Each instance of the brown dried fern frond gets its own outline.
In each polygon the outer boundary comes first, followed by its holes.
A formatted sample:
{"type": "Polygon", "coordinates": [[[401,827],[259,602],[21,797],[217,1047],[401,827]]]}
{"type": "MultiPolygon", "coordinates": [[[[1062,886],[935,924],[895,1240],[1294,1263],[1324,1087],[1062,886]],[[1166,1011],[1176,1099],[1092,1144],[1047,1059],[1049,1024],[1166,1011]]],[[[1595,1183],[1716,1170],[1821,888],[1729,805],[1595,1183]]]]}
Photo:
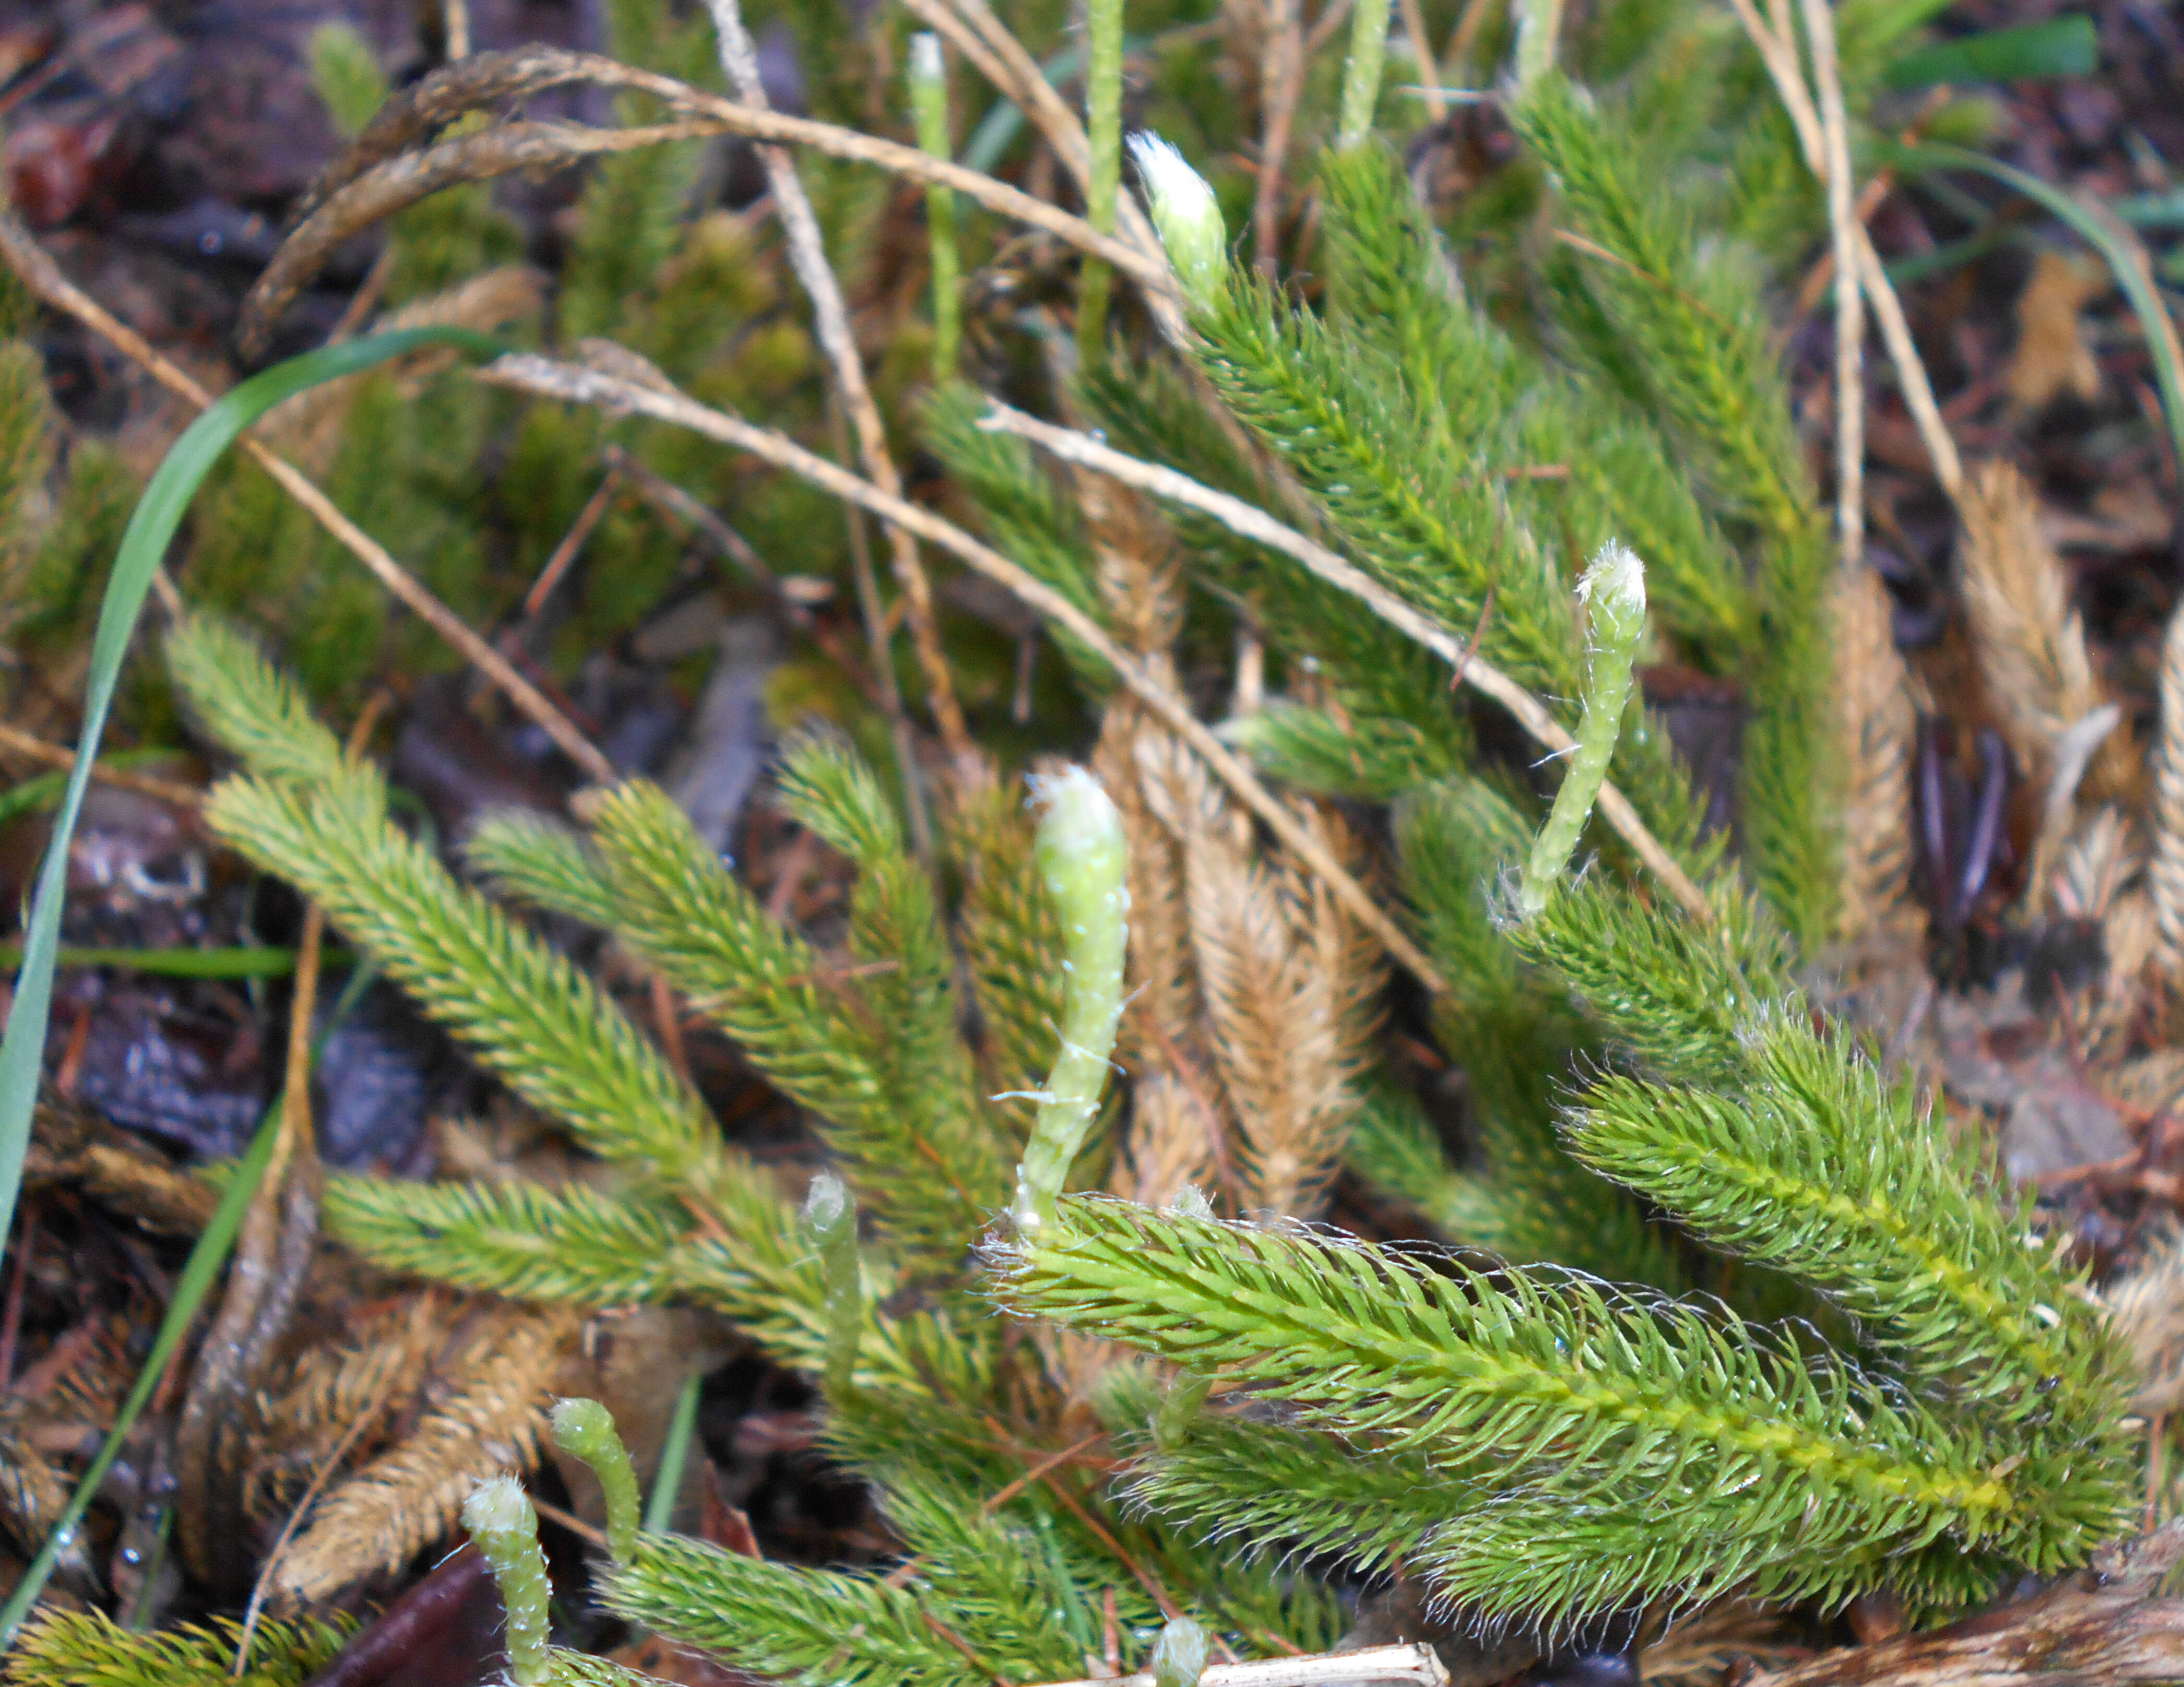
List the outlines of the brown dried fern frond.
{"type": "MultiPolygon", "coordinates": [[[[1364,1061],[1381,974],[1376,955],[1356,925],[1313,878],[1268,863],[1259,855],[1249,821],[1193,759],[1178,754],[1164,760],[1146,752],[1148,799],[1184,849],[1191,944],[1206,1006],[1207,1036],[1238,1140],[1237,1194],[1247,1209],[1303,1216],[1310,1211],[1338,1160],[1357,1100],[1352,1081],[1364,1061]]],[[[1339,856],[1357,853],[1346,829],[1329,813],[1306,808],[1301,817],[1339,856]]]]}
{"type": "Polygon", "coordinates": [[[1846,841],[1840,936],[1852,942],[1879,933],[1916,937],[1924,924],[1923,910],[1912,894],[1912,779],[1916,721],[1908,672],[1894,644],[1889,599],[1877,574],[1864,569],[1839,578],[1834,600],[1839,743],[1846,770],[1842,835],[1846,841]]]}
{"type": "Polygon", "coordinates": [[[2125,1106],[2145,1114],[2172,1112],[2184,1106],[2184,1049],[2164,1048],[2125,1062],[2106,1080],[2106,1088],[2125,1106]]]}
{"type": "MultiPolygon", "coordinates": [[[[2012,465],[1995,461],[1973,472],[1964,496],[1964,590],[1977,657],[1992,707],[2019,765],[2045,781],[2056,739],[2109,699],[2092,670],[2081,620],[2069,604],[2069,584],[2059,559],[2039,526],[2037,498],[2026,478],[2012,465]]],[[[2126,736],[2111,732],[2086,771],[2086,794],[2097,799],[2122,795],[2132,783],[2131,753],[2126,736]]]]}
{"type": "Polygon", "coordinates": [[[2134,824],[2117,805],[2106,805],[2090,816],[2060,848],[2050,881],[2053,907],[2064,917],[2095,922],[2101,927],[2107,974],[2075,1029],[2085,1059],[2103,1066],[2121,1058],[2143,999],[2146,975],[2159,937],[2152,898],[2137,882],[2144,863],[2134,824]]]}
{"type": "Polygon", "coordinates": [[[1118,696],[1109,702],[1092,760],[1093,770],[1118,808],[1128,842],[1128,1005],[1118,1033],[1117,1059],[1133,1074],[1172,1069],[1177,1056],[1195,1057],[1200,1003],[1190,946],[1184,855],[1178,838],[1159,819],[1151,797],[1166,771],[1189,754],[1135,700],[1118,696]]]}
{"type": "MultiPolygon", "coordinates": [[[[1165,727],[1133,696],[1119,693],[1107,704],[1091,766],[1121,813],[1129,844],[1129,1008],[1121,1028],[1117,1055],[1130,1072],[1167,1069],[1178,1049],[1191,1055],[1199,1005],[1190,956],[1183,857],[1179,843],[1156,816],[1145,781],[1148,765],[1165,769],[1184,754],[1165,727]]],[[[1099,476],[1079,475],[1076,488],[1093,538],[1103,610],[1118,636],[1165,684],[1176,684],[1171,648],[1181,622],[1183,594],[1172,541],[1135,494],[1099,476]]]]}
{"type": "MultiPolygon", "coordinates": [[[[244,1470],[244,1506],[248,1514],[265,1518],[284,1508],[368,1413],[388,1421],[414,1398],[453,1333],[477,1304],[436,1287],[365,1310],[356,1316],[348,1339],[309,1346],[292,1360],[276,1384],[261,1395],[257,1419],[267,1428],[266,1445],[244,1470]]],[[[351,1456],[367,1456],[379,1436],[376,1432],[356,1443],[351,1456]]]]}
{"type": "Polygon", "coordinates": [[[1195,1093],[1184,1077],[1156,1072],[1141,1076],[1133,1088],[1131,1120],[1126,1140],[1110,1182],[1112,1192],[1144,1205],[1167,1207],[1187,1184],[1205,1188],[1216,1178],[1222,1122],[1209,1097],[1195,1093]]]}
{"type": "Polygon", "coordinates": [[[1106,618],[1118,640],[1140,656],[1164,656],[1171,651],[1181,629],[1184,604],[1183,578],[1173,537],[1139,494],[1105,476],[1080,469],[1074,471],[1074,488],[1095,551],[1098,587],[1106,618]]]}
{"type": "Polygon", "coordinates": [[[2060,852],[2054,879],[2054,899],[2058,911],[2069,918],[2103,921],[2144,866],[2132,821],[2117,805],[2104,805],[2078,827],[2060,852]]]}
{"type": "Polygon", "coordinates": [[[531,1464],[547,1427],[554,1376],[583,1322],[576,1311],[498,1305],[481,1312],[476,1331],[448,1369],[443,1389],[403,1442],[328,1495],[316,1508],[308,1528],[281,1556],[274,1573],[274,1586],[282,1600],[299,1606],[323,1600],[376,1571],[392,1571],[446,1532],[478,1478],[531,1464]]]}
{"type": "Polygon", "coordinates": [[[2137,1359],[2142,1380],[2130,1410],[2146,1417],[2174,1413],[2184,1406],[2184,1229],[2171,1228],[2152,1242],[2140,1267],[2130,1275],[2098,1291],[2098,1300],[2137,1359]]]}
{"type": "MultiPolygon", "coordinates": [[[[26,1562],[38,1551],[68,1504],[70,1487],[30,1435],[19,1411],[0,1412],[0,1528],[26,1562]]],[[[58,1566],[74,1583],[86,1583],[93,1574],[83,1540],[80,1537],[64,1546],[58,1566]]]]}
{"type": "Polygon", "coordinates": [[[2151,841],[2147,879],[2157,927],[2157,959],[2163,972],[2172,980],[2184,977],[2184,608],[2173,615],[2164,637],[2159,681],[2159,741],[2153,762],[2153,789],[2149,816],[2151,841]]]}

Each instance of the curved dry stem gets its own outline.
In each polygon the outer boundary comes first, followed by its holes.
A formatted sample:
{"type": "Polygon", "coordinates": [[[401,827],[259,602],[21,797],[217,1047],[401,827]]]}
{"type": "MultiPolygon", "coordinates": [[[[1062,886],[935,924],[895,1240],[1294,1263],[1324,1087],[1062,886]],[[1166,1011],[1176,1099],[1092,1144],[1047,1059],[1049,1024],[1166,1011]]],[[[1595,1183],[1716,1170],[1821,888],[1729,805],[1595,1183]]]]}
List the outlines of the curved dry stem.
{"type": "Polygon", "coordinates": [[[825,123],[759,109],[596,55],[532,48],[514,53],[477,55],[443,74],[448,78],[423,105],[432,120],[409,110],[391,116],[382,134],[376,119],[349,154],[376,154],[361,170],[348,170],[346,158],[322,180],[333,183],[285,242],[246,298],[236,338],[247,356],[264,348],[281,313],[319,271],[333,248],[363,227],[448,186],[696,136],[731,132],[764,142],[801,146],[954,190],[999,214],[1044,231],[1106,261],[1156,295],[1173,292],[1166,261],[989,175],[928,156],[917,148],[825,123]],[[394,147],[488,100],[521,96],[577,81],[648,93],[681,116],[678,121],[633,130],[599,130],[566,123],[518,121],[455,137],[414,153],[394,147]]]}
{"type": "Polygon", "coordinates": [[[766,459],[944,549],[1067,632],[1111,667],[1125,686],[1202,759],[1212,772],[1313,872],[1398,961],[1435,994],[1446,994],[1447,986],[1423,952],[1326,848],[1191,711],[1187,704],[1066,598],[999,553],[929,510],[889,494],[782,435],[701,404],[664,384],[656,386],[526,353],[504,357],[481,371],[481,377],[520,390],[599,407],[613,413],[641,415],[692,430],[766,459]]]}

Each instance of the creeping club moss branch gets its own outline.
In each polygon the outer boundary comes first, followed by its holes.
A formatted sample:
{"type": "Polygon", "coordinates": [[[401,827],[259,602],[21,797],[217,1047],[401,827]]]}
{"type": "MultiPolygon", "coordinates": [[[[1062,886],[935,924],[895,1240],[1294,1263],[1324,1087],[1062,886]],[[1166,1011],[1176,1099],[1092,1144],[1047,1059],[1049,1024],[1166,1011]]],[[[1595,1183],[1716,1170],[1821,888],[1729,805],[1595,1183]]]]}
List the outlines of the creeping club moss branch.
{"type": "Polygon", "coordinates": [[[641,1497],[633,1467],[606,1406],[588,1398],[565,1398],[556,1402],[552,1417],[552,1434],[559,1448],[589,1466],[600,1482],[605,1497],[609,1551],[617,1564],[628,1562],[635,1549],[641,1521],[641,1497]]]}

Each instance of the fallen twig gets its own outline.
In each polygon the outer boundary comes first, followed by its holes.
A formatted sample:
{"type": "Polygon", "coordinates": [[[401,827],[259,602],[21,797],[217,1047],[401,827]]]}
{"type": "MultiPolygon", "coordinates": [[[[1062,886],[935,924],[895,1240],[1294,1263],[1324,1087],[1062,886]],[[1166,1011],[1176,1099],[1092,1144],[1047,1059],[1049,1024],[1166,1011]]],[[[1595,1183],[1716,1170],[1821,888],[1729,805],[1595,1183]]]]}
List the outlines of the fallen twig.
{"type": "Polygon", "coordinates": [[[2184,1519],[2097,1555],[2091,1567],[2032,1599],[2000,1607],[1937,1630],[1823,1654],[1788,1668],[1746,1677],[1741,1687],[2135,1687],[2135,1684],[2184,1679],[2184,1600],[2154,1598],[2164,1578],[2184,1555],[2184,1519]]]}
{"type": "MultiPolygon", "coordinates": [[[[1864,225],[1853,217],[1851,234],[1859,277],[1896,370],[1905,402],[1928,449],[1937,479],[1953,501],[1958,498],[1963,480],[1960,455],[1942,416],[1897,297],[1864,225]]],[[[1794,42],[1786,32],[1780,34],[1758,15],[1752,0],[1729,1],[1769,71],[1797,135],[1802,153],[1816,177],[1826,180],[1828,150],[1825,128],[1798,64],[1794,42]]]]}
{"type": "MultiPolygon", "coordinates": [[[[101,762],[95,763],[91,775],[92,781],[146,795],[181,807],[194,808],[202,802],[202,793],[196,788],[176,782],[115,768],[101,762]]],[[[63,771],[73,768],[77,759],[74,752],[0,722],[0,751],[13,752],[63,771]]]]}
{"type": "MultiPolygon", "coordinates": [[[[840,286],[827,255],[822,231],[791,157],[778,146],[758,149],[787,241],[791,264],[812,306],[817,337],[827,359],[834,388],[855,437],[866,477],[893,496],[902,489],[852,331],[840,286]]],[[[927,699],[946,750],[959,767],[969,768],[978,758],[956,694],[952,676],[939,637],[929,582],[911,534],[898,523],[887,525],[892,565],[926,686],[927,699]]],[[[748,107],[762,110],[768,106],[755,45],[744,25],[737,0],[705,0],[716,30],[719,60],[731,86],[748,107]]],[[[922,790],[914,759],[905,759],[900,771],[923,832],[922,790]]],[[[889,672],[882,630],[875,626],[875,665],[889,672]]],[[[899,733],[898,754],[911,757],[907,733],[899,733]]]]}
{"type": "MultiPolygon", "coordinates": [[[[1449,1672],[1430,1645],[1414,1643],[1365,1648],[1351,1651],[1313,1654],[1206,1667],[1199,1678],[1200,1687],[1328,1687],[1347,1683],[1407,1683],[1415,1687],[1448,1687],[1449,1672]]],[[[1043,1687],[1155,1687],[1156,1676],[1149,1671],[1096,1681],[1045,1684],[1043,1687]]]]}
{"type": "Polygon", "coordinates": [[[1836,412],[1837,526],[1840,560],[1847,569],[1862,562],[1864,545],[1863,470],[1864,454],[1863,357],[1864,313],[1856,246],[1864,227],[1856,214],[1846,111],[1838,66],[1834,14],[1827,0],[1802,0],[1802,9],[1819,101],[1831,246],[1836,259],[1836,412]]]}

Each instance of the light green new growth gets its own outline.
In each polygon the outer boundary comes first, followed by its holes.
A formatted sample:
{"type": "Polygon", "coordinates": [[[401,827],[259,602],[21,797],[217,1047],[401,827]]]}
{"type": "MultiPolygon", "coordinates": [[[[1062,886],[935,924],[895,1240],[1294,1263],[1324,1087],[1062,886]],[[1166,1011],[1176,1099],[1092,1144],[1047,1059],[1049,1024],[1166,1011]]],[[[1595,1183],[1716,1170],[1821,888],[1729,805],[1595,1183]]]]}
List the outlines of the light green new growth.
{"type": "Polygon", "coordinates": [[[1213,192],[1173,146],[1154,133],[1142,132],[1131,136],[1130,147],[1146,189],[1151,219],[1183,290],[1186,305],[1193,313],[1213,309],[1226,291],[1230,265],[1225,227],[1213,192]]]}
{"type": "Polygon", "coordinates": [[[1162,1397],[1153,1422],[1153,1438],[1156,1447],[1163,1453],[1175,1451],[1188,1439],[1210,1392],[1212,1378],[1209,1372],[1185,1370],[1176,1376],[1162,1397]]]}
{"type": "Polygon", "coordinates": [[[581,838],[566,827],[528,810],[488,814],[464,842],[464,853],[471,867],[509,895],[603,929],[611,927],[616,916],[615,898],[595,856],[581,838]]]}
{"type": "Polygon", "coordinates": [[[327,21],[313,31],[307,43],[311,81],[338,133],[347,139],[357,136],[384,102],[390,90],[387,77],[370,43],[346,21],[327,21]]]}
{"type": "MultiPolygon", "coordinates": [[[[937,183],[928,186],[925,195],[932,278],[933,331],[931,369],[936,387],[955,380],[959,359],[961,331],[960,255],[957,245],[956,199],[953,189],[937,183]]],[[[944,162],[952,159],[946,66],[939,37],[927,31],[912,36],[909,53],[909,81],[912,112],[919,146],[928,156],[944,162]]]]}
{"type": "Polygon", "coordinates": [[[804,1222],[818,1244],[826,1285],[827,1345],[824,1378],[827,1396],[838,1401],[853,1384],[864,1320],[861,1261],[858,1246],[856,1208],[845,1183],[831,1173],[821,1173],[812,1180],[804,1210],[804,1222]]]}
{"type": "Polygon", "coordinates": [[[1392,0],[1363,0],[1353,8],[1348,54],[1346,64],[1336,147],[1346,153],[1363,143],[1369,135],[1380,89],[1392,0]]]}
{"type": "Polygon", "coordinates": [[[588,1464],[599,1480],[605,1500],[609,1551],[616,1562],[627,1562],[635,1549],[641,1523],[641,1501],[637,1478],[627,1450],[605,1406],[593,1399],[565,1398],[556,1401],[550,1420],[554,1443],[564,1451],[588,1464]]]}
{"type": "Polygon", "coordinates": [[[1067,993],[1060,1051],[1039,1101],[1038,1118],[1019,1166],[1011,1217],[1018,1232],[1030,1236],[1050,1219],[1067,1173],[1095,1118],[1123,1002],[1123,972],[1127,944],[1127,842],[1120,814],[1091,772],[1079,766],[1038,782],[1035,799],[1045,805],[1036,842],[1036,860],[1061,925],[1067,993]]]}
{"type": "Polygon", "coordinates": [[[264,777],[316,782],[337,777],[344,766],[342,748],[335,735],[315,719],[298,686],[267,661],[255,643],[228,621],[201,612],[179,623],[169,635],[164,649],[171,675],[207,732],[264,777]]]}
{"type": "Polygon", "coordinates": [[[1165,1623],[1154,1646],[1150,1663],[1156,1687],[1197,1687],[1211,1651],[1211,1636],[1203,1626],[1189,1617],[1178,1617],[1165,1623]]]}
{"type": "Polygon", "coordinates": [[[1646,597],[1643,565],[1633,553],[1611,540],[1596,556],[1579,583],[1578,593],[1589,608],[1586,669],[1582,715],[1562,785],[1526,863],[1518,896],[1518,918],[1529,921],[1543,911],[1566,869],[1596,796],[1619,736],[1631,690],[1634,659],[1646,625],[1646,597]]]}
{"type": "Polygon", "coordinates": [[[1518,0],[1518,33],[1514,69],[1518,91],[1529,89],[1553,66],[1561,30],[1563,0],[1518,0]]]}
{"type": "MultiPolygon", "coordinates": [[[[1089,157],[1085,192],[1086,220],[1101,234],[1113,233],[1120,168],[1123,0],[1086,0],[1086,130],[1089,157]]],[[[1112,275],[1105,260],[1087,257],[1082,264],[1078,306],[1078,342],[1080,359],[1089,365],[1105,355],[1106,320],[1112,275]]]]}
{"type": "Polygon", "coordinates": [[[464,1503],[462,1516],[466,1528],[487,1561],[500,1591],[505,1612],[509,1679],[515,1687],[538,1687],[548,1679],[551,1660],[548,1636],[551,1590],[543,1551],[538,1539],[536,1512],[518,1482],[504,1476],[482,1483],[464,1503]]]}

